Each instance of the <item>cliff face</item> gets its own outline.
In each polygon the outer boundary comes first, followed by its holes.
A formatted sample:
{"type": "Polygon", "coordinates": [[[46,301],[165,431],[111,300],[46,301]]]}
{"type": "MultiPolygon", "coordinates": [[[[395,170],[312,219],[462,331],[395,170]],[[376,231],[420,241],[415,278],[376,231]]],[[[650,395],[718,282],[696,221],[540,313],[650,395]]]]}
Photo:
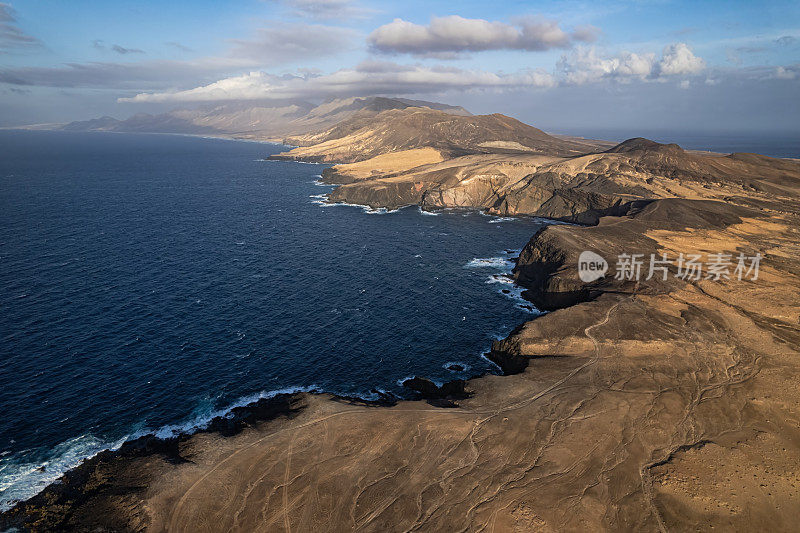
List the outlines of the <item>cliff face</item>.
{"type": "MultiPolygon", "coordinates": [[[[676,145],[664,145],[635,138],[606,152],[568,157],[519,153],[510,154],[480,154],[458,157],[432,163],[422,163],[405,170],[399,165],[390,172],[355,176],[348,173],[350,165],[338,165],[325,172],[328,180],[347,184],[334,191],[331,200],[388,207],[416,204],[429,209],[456,207],[480,208],[497,215],[530,215],[594,225],[601,216],[624,213],[632,201],[675,197],[694,199],[716,199],[757,207],[779,197],[785,208],[799,205],[792,192],[800,176],[800,163],[748,154],[706,155],[685,152],[676,145]],[[390,191],[399,191],[393,198],[390,191]]],[[[369,167],[371,159],[359,164],[369,167]]],[[[405,165],[414,165],[409,159],[405,165]]]]}

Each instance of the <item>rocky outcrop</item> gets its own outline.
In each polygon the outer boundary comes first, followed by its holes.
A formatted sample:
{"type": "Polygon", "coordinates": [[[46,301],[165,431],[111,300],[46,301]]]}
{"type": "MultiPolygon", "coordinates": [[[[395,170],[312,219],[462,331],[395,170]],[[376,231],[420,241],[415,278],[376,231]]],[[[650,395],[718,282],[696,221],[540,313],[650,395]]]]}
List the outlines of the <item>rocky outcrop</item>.
{"type": "Polygon", "coordinates": [[[142,530],[146,524],[145,517],[139,512],[131,514],[120,512],[120,508],[132,508],[139,504],[142,487],[154,481],[151,465],[164,462],[173,465],[189,462],[186,445],[199,434],[217,434],[230,437],[266,421],[281,417],[293,418],[306,406],[302,394],[280,394],[270,398],[264,398],[247,405],[233,408],[226,416],[215,417],[194,435],[181,434],[168,438],[146,435],[124,443],[117,451],[104,451],[80,464],[34,497],[0,514],[0,532],[18,528],[33,531],[119,531],[142,530]]]}
{"type": "Polygon", "coordinates": [[[603,218],[598,225],[577,231],[563,226],[548,226],[539,231],[523,248],[513,270],[515,281],[527,289],[525,295],[541,310],[555,310],[595,298],[604,292],[629,293],[635,290],[641,294],[662,294],[672,289],[670,284],[658,278],[633,282],[614,279],[619,255],[636,252],[646,258],[659,253],[658,242],[647,236],[648,232],[656,230],[680,231],[690,227],[695,230],[720,229],[742,221],[743,216],[755,216],[757,212],[744,207],[728,206],[720,202],[676,199],[664,199],[652,201],[642,200],[627,204],[625,213],[603,218]],[[605,276],[593,282],[582,282],[578,274],[579,256],[584,250],[596,253],[608,260],[608,270],[605,276]]]}

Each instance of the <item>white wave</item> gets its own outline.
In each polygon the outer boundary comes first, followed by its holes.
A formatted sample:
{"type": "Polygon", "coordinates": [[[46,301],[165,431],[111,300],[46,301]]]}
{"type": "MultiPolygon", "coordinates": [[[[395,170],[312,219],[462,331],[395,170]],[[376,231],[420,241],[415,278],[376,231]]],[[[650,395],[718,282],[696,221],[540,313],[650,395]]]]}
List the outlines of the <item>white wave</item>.
{"type": "MultiPolygon", "coordinates": [[[[367,205],[359,204],[355,204],[344,202],[324,202],[324,207],[344,206],[345,207],[354,207],[362,209],[366,214],[380,215],[385,214],[389,214],[398,212],[401,208],[393,209],[388,209],[383,207],[375,208],[367,205]]],[[[316,201],[311,203],[317,203],[316,201]]]]}
{"type": "Polygon", "coordinates": [[[230,418],[233,414],[233,408],[245,406],[263,399],[269,399],[281,394],[293,394],[301,392],[310,392],[319,389],[316,385],[306,387],[289,387],[273,390],[260,392],[240,398],[223,408],[201,411],[192,418],[182,423],[163,426],[155,431],[143,430],[134,437],[152,434],[160,438],[171,438],[183,434],[190,434],[208,427],[212,420],[219,417],[230,418]]]}
{"type": "Polygon", "coordinates": [[[433,211],[425,210],[420,206],[418,209],[419,213],[423,215],[430,216],[439,216],[440,214],[439,212],[433,211]]]}
{"type": "Polygon", "coordinates": [[[328,194],[319,194],[315,195],[309,195],[310,200],[311,198],[311,203],[324,207],[334,205],[328,202],[328,194]]]}
{"type": "Polygon", "coordinates": [[[501,367],[496,363],[490,359],[485,355],[485,353],[480,354],[480,358],[484,360],[501,372],[502,372],[502,367],[501,367]]]}
{"type": "Polygon", "coordinates": [[[114,441],[104,441],[92,435],[84,435],[70,439],[56,446],[45,461],[33,462],[18,458],[18,454],[5,454],[0,457],[0,512],[7,510],[18,502],[33,497],[68,471],[103,451],[119,449],[126,441],[136,439],[148,435],[154,435],[159,438],[170,438],[185,434],[190,434],[207,427],[215,417],[231,417],[234,408],[246,406],[259,400],[271,398],[281,394],[291,394],[318,390],[317,386],[313,385],[308,387],[288,387],[269,391],[265,391],[242,397],[222,409],[201,408],[189,419],[181,423],[163,426],[155,430],[144,428],[135,430],[114,441]]]}
{"type": "Polygon", "coordinates": [[[372,208],[368,206],[359,206],[363,208],[366,214],[374,214],[372,215],[379,214],[377,215],[395,213],[399,211],[399,209],[389,209],[381,207],[382,208],[372,208]]]}
{"type": "Polygon", "coordinates": [[[515,302],[515,307],[526,312],[538,315],[543,313],[536,308],[521,295],[525,289],[517,285],[514,280],[512,274],[512,268],[514,264],[514,258],[519,254],[520,250],[506,249],[502,255],[486,258],[475,258],[465,265],[465,268],[484,268],[496,270],[496,273],[489,275],[485,283],[490,284],[497,284],[501,287],[498,291],[504,296],[515,302]]]}
{"type": "Polygon", "coordinates": [[[498,291],[506,297],[515,302],[515,307],[530,314],[539,315],[543,314],[543,312],[536,308],[532,303],[525,299],[522,295],[525,289],[519,286],[513,284],[498,291]]]}
{"type": "Polygon", "coordinates": [[[495,256],[497,257],[483,258],[475,258],[465,265],[465,268],[493,268],[497,269],[508,270],[512,263],[508,257],[502,256],[495,256]]]}
{"type": "Polygon", "coordinates": [[[83,435],[64,442],[55,447],[49,458],[43,462],[15,461],[14,455],[7,455],[0,460],[0,511],[5,511],[18,502],[32,497],[59,478],[67,471],[77,466],[83,461],[92,457],[105,450],[116,450],[128,439],[128,435],[114,442],[103,441],[91,435],[83,435]]]}
{"type": "Polygon", "coordinates": [[[489,223],[500,223],[518,220],[516,218],[512,217],[497,217],[489,221],[489,223]]]}
{"type": "Polygon", "coordinates": [[[486,282],[488,284],[492,284],[496,283],[512,285],[514,284],[514,281],[510,274],[504,274],[494,274],[489,277],[486,282]]]}
{"type": "Polygon", "coordinates": [[[442,367],[443,368],[447,370],[451,370],[447,367],[454,365],[462,366],[463,370],[457,372],[465,372],[467,371],[472,367],[466,363],[459,361],[448,361],[443,364],[442,367]]]}
{"type": "Polygon", "coordinates": [[[396,381],[397,385],[402,387],[405,381],[413,379],[416,376],[408,376],[401,378],[396,381]]]}

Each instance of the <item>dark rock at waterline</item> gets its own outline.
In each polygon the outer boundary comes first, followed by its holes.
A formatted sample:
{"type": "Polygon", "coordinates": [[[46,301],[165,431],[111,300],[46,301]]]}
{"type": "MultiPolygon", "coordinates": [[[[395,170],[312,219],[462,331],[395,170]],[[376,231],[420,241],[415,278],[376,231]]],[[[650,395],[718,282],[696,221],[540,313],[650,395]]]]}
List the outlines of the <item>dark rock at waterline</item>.
{"type": "Polygon", "coordinates": [[[296,395],[288,394],[280,394],[270,398],[263,398],[248,405],[232,408],[228,415],[214,418],[204,430],[210,432],[218,432],[225,436],[234,435],[246,427],[254,425],[258,422],[271,419],[282,415],[291,416],[303,409],[298,404],[296,395]]]}
{"type": "Polygon", "coordinates": [[[350,404],[371,407],[387,407],[396,405],[398,400],[396,396],[389,392],[383,391],[376,389],[371,389],[370,393],[375,394],[378,399],[367,399],[355,396],[339,395],[333,395],[332,398],[333,401],[341,402],[350,404]]]}
{"type": "MultiPolygon", "coordinates": [[[[150,481],[147,471],[137,468],[140,459],[144,460],[160,458],[169,463],[177,464],[188,461],[182,454],[182,447],[192,436],[183,433],[169,438],[161,438],[154,435],[146,435],[125,443],[116,451],[106,450],[84,461],[33,497],[0,514],[0,531],[16,530],[27,531],[119,531],[144,530],[144,525],[131,522],[131,517],[89,506],[88,503],[103,495],[113,495],[113,499],[123,507],[132,507],[142,500],[143,491],[150,481]]],[[[281,394],[232,409],[227,415],[214,418],[207,426],[197,432],[217,432],[226,436],[233,435],[249,426],[281,416],[292,417],[305,408],[304,394],[281,394]]]]}
{"type": "Polygon", "coordinates": [[[161,438],[151,434],[124,443],[118,451],[118,455],[124,457],[142,457],[150,455],[161,455],[166,460],[171,463],[176,464],[187,461],[181,455],[179,449],[180,437],[161,438]]]}
{"type": "Polygon", "coordinates": [[[430,380],[422,377],[414,377],[404,381],[403,386],[414,391],[434,405],[445,407],[453,407],[458,406],[450,400],[463,399],[469,397],[469,393],[465,390],[466,381],[462,379],[458,379],[450,381],[438,386],[430,380]]]}
{"type": "MultiPolygon", "coordinates": [[[[488,359],[498,365],[502,370],[504,375],[510,375],[522,373],[528,366],[530,361],[529,357],[508,352],[498,348],[501,343],[495,342],[490,352],[485,354],[488,359]]],[[[513,331],[511,335],[515,335],[513,331]]]]}
{"type": "Polygon", "coordinates": [[[456,372],[461,372],[465,370],[465,366],[458,364],[451,364],[446,367],[447,371],[448,370],[456,372]]]}

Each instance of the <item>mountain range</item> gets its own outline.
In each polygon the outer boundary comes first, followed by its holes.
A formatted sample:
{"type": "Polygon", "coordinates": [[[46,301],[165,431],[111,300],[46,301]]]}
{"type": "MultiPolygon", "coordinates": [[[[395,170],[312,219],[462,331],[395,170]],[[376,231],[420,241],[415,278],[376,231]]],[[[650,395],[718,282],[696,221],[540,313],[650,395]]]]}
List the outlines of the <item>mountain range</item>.
{"type": "Polygon", "coordinates": [[[391,109],[400,110],[412,107],[424,107],[441,111],[451,114],[469,116],[469,112],[458,106],[398,98],[369,97],[332,99],[320,104],[299,100],[274,100],[225,103],[178,109],[156,115],[141,113],[124,120],[107,116],[84,121],[71,122],[56,128],[68,131],[98,131],[216,135],[250,139],[282,141],[284,137],[325,130],[357,114],[362,117],[369,116],[391,109]]]}

